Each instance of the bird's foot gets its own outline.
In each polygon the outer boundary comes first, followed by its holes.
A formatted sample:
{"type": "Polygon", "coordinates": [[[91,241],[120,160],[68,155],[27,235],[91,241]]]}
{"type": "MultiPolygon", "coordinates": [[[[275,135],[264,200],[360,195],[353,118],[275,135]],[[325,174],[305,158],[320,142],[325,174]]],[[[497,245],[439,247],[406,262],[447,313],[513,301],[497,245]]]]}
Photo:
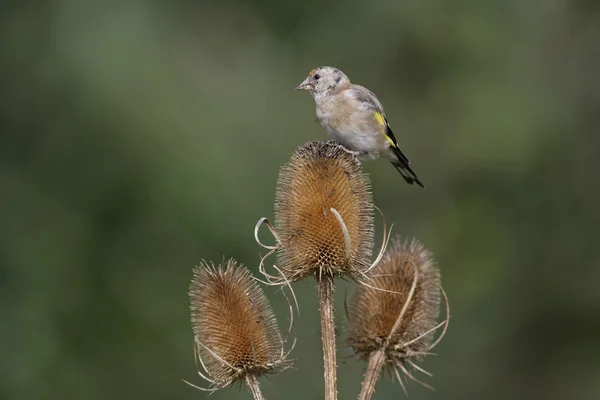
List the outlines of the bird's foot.
{"type": "Polygon", "coordinates": [[[366,152],[354,151],[350,150],[343,146],[341,146],[344,151],[349,154],[355,157],[358,157],[362,155],[366,154],[366,152]]]}

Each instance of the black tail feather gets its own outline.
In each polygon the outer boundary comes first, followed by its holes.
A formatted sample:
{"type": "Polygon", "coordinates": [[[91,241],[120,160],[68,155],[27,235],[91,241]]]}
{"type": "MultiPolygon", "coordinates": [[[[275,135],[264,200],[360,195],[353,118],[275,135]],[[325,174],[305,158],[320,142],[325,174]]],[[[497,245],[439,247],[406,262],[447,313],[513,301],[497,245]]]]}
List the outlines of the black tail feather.
{"type": "Polygon", "coordinates": [[[410,167],[410,166],[400,161],[396,162],[391,162],[392,164],[398,171],[406,182],[411,185],[415,183],[423,188],[426,188],[423,184],[418,178],[416,174],[410,167]]]}

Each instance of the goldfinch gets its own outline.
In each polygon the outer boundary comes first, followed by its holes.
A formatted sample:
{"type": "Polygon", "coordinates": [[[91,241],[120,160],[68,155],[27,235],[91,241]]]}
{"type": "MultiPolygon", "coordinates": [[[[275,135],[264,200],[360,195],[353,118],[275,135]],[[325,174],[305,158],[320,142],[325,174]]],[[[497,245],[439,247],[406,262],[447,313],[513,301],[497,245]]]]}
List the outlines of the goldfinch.
{"type": "Polygon", "coordinates": [[[347,149],[357,154],[364,159],[375,159],[383,156],[389,159],[407,183],[411,184],[415,183],[424,188],[424,186],[410,166],[410,161],[400,150],[396,139],[387,120],[383,106],[373,93],[365,87],[351,83],[348,77],[340,70],[334,67],[322,66],[312,70],[304,81],[295,88],[299,90],[309,90],[316,104],[316,114],[319,122],[333,140],[337,141],[347,149]]]}

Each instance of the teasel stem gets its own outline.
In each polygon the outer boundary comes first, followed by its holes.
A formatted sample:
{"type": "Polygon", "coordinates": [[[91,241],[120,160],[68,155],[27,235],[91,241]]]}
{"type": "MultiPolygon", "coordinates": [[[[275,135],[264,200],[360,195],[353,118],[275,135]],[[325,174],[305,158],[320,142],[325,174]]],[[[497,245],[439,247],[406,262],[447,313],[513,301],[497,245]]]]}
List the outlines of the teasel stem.
{"type": "Polygon", "coordinates": [[[337,400],[337,374],[335,330],[333,296],[334,292],[334,278],[329,275],[318,277],[318,292],[320,308],[321,328],[324,364],[325,400],[337,400]]]}
{"type": "Polygon", "coordinates": [[[246,382],[253,396],[254,400],[264,400],[264,398],[261,391],[260,384],[256,375],[254,375],[250,374],[246,376],[246,382]]]}
{"type": "Polygon", "coordinates": [[[384,348],[380,348],[370,355],[367,370],[361,386],[361,391],[357,400],[370,400],[375,391],[375,388],[378,381],[386,359],[384,348]]]}

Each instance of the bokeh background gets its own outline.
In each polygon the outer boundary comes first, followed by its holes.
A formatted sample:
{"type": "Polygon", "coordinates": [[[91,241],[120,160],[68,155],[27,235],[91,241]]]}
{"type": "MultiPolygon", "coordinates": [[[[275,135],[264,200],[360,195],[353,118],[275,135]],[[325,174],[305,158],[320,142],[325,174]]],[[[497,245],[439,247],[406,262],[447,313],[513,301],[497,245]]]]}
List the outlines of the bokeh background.
{"type": "MultiPolygon", "coordinates": [[[[600,2],[592,0],[277,1],[273,0],[169,1],[51,0],[32,2],[6,1],[0,4],[0,395],[4,399],[198,399],[207,396],[181,383],[181,378],[201,383],[194,366],[187,293],[192,267],[202,259],[220,261],[223,256],[234,257],[256,271],[260,250],[253,240],[253,226],[261,216],[272,217],[277,171],[299,144],[326,138],[316,121],[311,96],[292,90],[317,65],[334,65],[379,95],[398,138],[428,190],[411,187],[385,162],[366,163],[376,202],[401,236],[416,236],[435,253],[453,309],[448,335],[423,366],[435,375],[425,380],[437,388],[436,393],[412,383],[408,387],[411,399],[600,399],[600,184],[600,2]]],[[[322,399],[322,364],[315,284],[307,281],[296,287],[302,313],[296,319],[295,369],[263,381],[266,398],[322,399]]],[[[336,296],[340,335],[339,398],[356,398],[364,366],[350,357],[343,343],[343,297],[350,284],[341,282],[336,296]]],[[[376,399],[403,398],[400,387],[387,377],[379,384],[376,399]]],[[[267,288],[282,327],[287,325],[287,302],[273,290],[267,288]]],[[[249,399],[249,392],[227,389],[211,396],[215,399],[249,399]]]]}

